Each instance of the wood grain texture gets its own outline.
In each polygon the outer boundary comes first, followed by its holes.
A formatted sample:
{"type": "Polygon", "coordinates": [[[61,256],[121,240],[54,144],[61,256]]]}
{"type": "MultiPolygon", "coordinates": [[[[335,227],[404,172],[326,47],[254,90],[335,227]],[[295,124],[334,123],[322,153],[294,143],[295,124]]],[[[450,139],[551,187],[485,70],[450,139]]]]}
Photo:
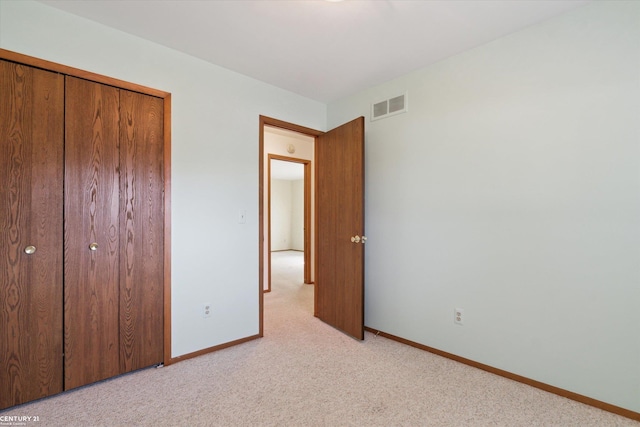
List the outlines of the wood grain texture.
{"type": "Polygon", "coordinates": [[[0,272],[0,409],[50,395],[62,391],[62,173],[63,151],[63,76],[0,60],[0,254],[2,254],[0,272]],[[36,252],[29,256],[23,249],[30,245],[36,246],[36,252]]]}
{"type": "MultiPolygon", "coordinates": [[[[0,49],[0,59],[5,59],[13,62],[49,70],[54,72],[77,77],[157,97],[163,99],[163,124],[164,130],[163,134],[164,144],[164,193],[164,313],[171,313],[171,175],[171,94],[167,92],[116,79],[33,57],[4,49],[0,49]]],[[[171,355],[171,315],[166,315],[164,319],[164,356],[165,364],[170,364],[172,360],[171,355]]]]}
{"type": "Polygon", "coordinates": [[[163,190],[164,186],[163,145],[163,103],[161,99],[121,89],[120,94],[120,197],[121,202],[120,229],[122,234],[120,256],[120,371],[126,372],[161,363],[163,359],[163,310],[164,242],[163,238],[164,216],[163,190]]]}
{"type": "Polygon", "coordinates": [[[312,284],[312,264],[311,260],[312,250],[312,240],[311,236],[312,226],[311,228],[312,208],[311,200],[312,194],[312,185],[311,162],[304,162],[304,206],[303,210],[304,222],[304,265],[303,280],[305,284],[312,284]]]}
{"type": "Polygon", "coordinates": [[[163,359],[166,366],[172,363],[171,344],[171,312],[172,314],[171,305],[171,133],[171,116],[172,107],[170,94],[165,93],[163,100],[163,150],[164,172],[164,275],[163,279],[164,285],[163,305],[164,311],[164,320],[163,318],[164,332],[163,359]]]}
{"type": "Polygon", "coordinates": [[[116,88],[71,77],[66,77],[65,177],[65,314],[64,318],[65,358],[65,389],[74,388],[119,374],[119,334],[118,321],[119,299],[119,259],[120,245],[119,210],[119,92],[116,88]],[[89,251],[89,244],[95,241],[99,246],[97,251],[89,251]]]}
{"type": "Polygon", "coordinates": [[[357,339],[364,340],[364,244],[350,241],[352,236],[362,236],[364,232],[364,118],[361,117],[317,137],[315,148],[316,174],[316,262],[317,313],[319,318],[334,327],[357,339]]]}

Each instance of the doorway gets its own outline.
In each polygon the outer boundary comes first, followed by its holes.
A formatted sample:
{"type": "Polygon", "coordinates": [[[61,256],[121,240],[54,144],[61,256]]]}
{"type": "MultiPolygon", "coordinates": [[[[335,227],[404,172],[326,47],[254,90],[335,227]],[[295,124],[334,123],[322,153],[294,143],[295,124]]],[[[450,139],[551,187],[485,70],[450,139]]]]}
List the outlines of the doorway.
{"type": "MultiPolygon", "coordinates": [[[[300,251],[303,255],[303,284],[313,284],[312,275],[312,220],[313,216],[312,205],[312,164],[310,160],[273,154],[268,152],[268,158],[267,219],[267,253],[268,259],[266,264],[268,272],[266,283],[265,292],[270,292],[273,278],[272,251],[300,251]]],[[[301,144],[308,145],[302,154],[305,158],[313,155],[313,140],[308,138],[301,139],[296,135],[285,135],[301,144]]],[[[267,148],[277,149],[277,145],[269,142],[282,143],[283,139],[277,134],[273,134],[273,141],[267,141],[267,148]]],[[[287,139],[284,143],[293,144],[287,139]]]]}
{"type": "Polygon", "coordinates": [[[260,291],[259,296],[259,335],[263,337],[264,299],[264,292],[271,290],[271,244],[270,205],[271,161],[276,160],[301,164],[304,169],[305,202],[304,229],[304,283],[313,284],[315,275],[314,256],[314,200],[313,183],[314,179],[313,160],[315,149],[315,138],[322,132],[263,116],[260,116],[259,141],[259,174],[260,178],[259,195],[259,287],[260,291]]]}
{"type": "MultiPolygon", "coordinates": [[[[292,132],[313,140],[313,158],[316,169],[313,174],[314,202],[311,211],[314,215],[312,236],[313,262],[312,273],[314,284],[313,314],[327,324],[359,340],[364,339],[364,244],[367,239],[364,235],[364,117],[360,117],[326,132],[318,131],[260,115],[259,141],[259,336],[264,336],[264,296],[265,285],[268,281],[268,255],[269,251],[268,222],[268,194],[265,187],[268,183],[268,152],[265,148],[267,134],[274,130],[290,136],[292,132]]],[[[285,152],[291,154],[297,150],[294,143],[285,146],[285,152]]]]}

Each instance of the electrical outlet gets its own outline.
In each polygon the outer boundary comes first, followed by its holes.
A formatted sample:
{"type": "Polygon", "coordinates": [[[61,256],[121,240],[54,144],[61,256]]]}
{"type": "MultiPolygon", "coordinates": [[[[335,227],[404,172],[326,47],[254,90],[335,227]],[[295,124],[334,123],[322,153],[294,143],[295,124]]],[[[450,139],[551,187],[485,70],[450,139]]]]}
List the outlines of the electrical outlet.
{"type": "Polygon", "coordinates": [[[202,309],[202,316],[205,318],[211,317],[211,304],[209,303],[205,303],[207,304],[203,304],[202,309]]]}
{"type": "Polygon", "coordinates": [[[464,309],[460,308],[455,308],[454,311],[454,323],[460,325],[464,325],[464,309]]]}

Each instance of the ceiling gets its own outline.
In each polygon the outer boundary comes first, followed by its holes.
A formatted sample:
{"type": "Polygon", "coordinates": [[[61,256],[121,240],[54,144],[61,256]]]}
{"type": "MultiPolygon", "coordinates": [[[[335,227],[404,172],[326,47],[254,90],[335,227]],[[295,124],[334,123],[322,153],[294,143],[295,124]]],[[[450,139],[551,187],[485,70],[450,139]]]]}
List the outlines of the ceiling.
{"type": "Polygon", "coordinates": [[[81,1],[73,0],[40,0],[46,4],[197,57],[212,63],[321,102],[328,103],[384,82],[585,4],[587,0],[474,0],[441,1],[349,0],[334,2],[319,0],[217,0],[130,0],[126,1],[104,0],[81,1]]]}

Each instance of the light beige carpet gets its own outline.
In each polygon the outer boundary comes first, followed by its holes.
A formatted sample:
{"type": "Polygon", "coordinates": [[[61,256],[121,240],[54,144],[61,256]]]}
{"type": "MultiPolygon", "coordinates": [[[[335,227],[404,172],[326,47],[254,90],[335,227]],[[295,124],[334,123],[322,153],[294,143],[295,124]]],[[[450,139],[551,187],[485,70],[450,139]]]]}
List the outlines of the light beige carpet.
{"type": "Polygon", "coordinates": [[[265,338],[158,369],[147,369],[2,412],[0,416],[39,416],[41,422],[26,424],[30,426],[455,426],[640,426],[638,422],[585,405],[407,346],[368,333],[363,343],[347,337],[313,317],[313,286],[302,284],[302,253],[280,252],[272,254],[274,277],[271,293],[265,294],[265,338]]]}

